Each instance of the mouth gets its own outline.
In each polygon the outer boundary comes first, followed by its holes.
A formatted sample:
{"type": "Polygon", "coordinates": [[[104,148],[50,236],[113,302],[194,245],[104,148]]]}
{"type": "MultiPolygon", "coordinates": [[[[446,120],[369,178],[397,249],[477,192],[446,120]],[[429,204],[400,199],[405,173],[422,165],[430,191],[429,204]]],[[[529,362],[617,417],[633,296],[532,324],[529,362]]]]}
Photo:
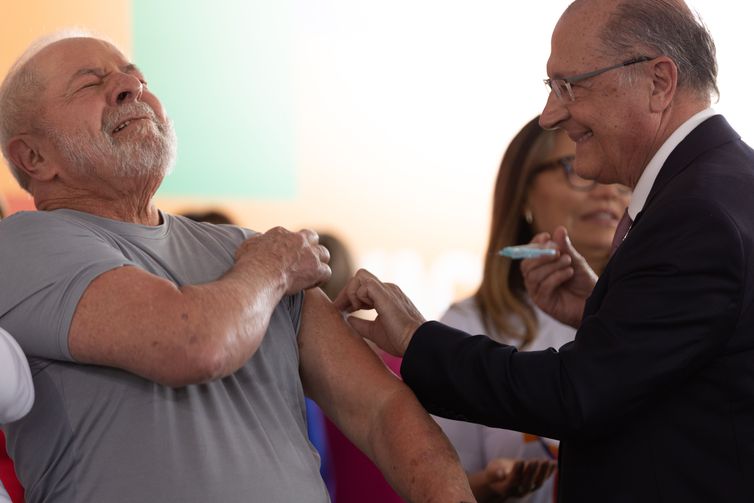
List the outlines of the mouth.
{"type": "Polygon", "coordinates": [[[139,120],[146,118],[144,117],[134,117],[136,118],[131,118],[124,121],[120,123],[117,127],[112,130],[113,135],[123,130],[127,127],[133,122],[139,120]]]}
{"type": "Polygon", "coordinates": [[[612,224],[617,223],[620,217],[615,211],[607,209],[600,209],[587,213],[582,216],[582,219],[586,220],[590,220],[603,223],[612,224]]]}

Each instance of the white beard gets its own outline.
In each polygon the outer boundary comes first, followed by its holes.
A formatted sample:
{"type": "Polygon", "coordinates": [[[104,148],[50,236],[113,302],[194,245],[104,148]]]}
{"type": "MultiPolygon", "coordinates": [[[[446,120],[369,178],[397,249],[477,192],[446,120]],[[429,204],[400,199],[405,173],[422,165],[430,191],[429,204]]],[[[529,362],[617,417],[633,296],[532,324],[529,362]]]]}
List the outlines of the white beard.
{"type": "Polygon", "coordinates": [[[177,148],[177,140],[172,122],[168,120],[161,124],[151,108],[143,102],[135,102],[125,105],[119,106],[103,118],[102,134],[94,136],[84,129],[79,129],[67,134],[51,128],[46,131],[54,145],[60,150],[62,156],[77,173],[91,175],[107,170],[119,177],[142,177],[157,176],[162,178],[172,170],[176,158],[177,148]],[[135,130],[123,131],[124,138],[115,139],[111,131],[126,119],[133,116],[147,116],[148,120],[139,120],[127,126],[135,130]],[[124,137],[133,134],[133,138],[124,137]]]}

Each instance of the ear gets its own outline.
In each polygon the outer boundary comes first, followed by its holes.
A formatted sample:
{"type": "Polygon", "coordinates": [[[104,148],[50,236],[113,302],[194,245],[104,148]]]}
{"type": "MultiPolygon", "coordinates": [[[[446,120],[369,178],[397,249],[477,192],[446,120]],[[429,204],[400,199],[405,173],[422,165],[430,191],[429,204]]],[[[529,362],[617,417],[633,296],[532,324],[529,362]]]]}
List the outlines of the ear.
{"type": "Polygon", "coordinates": [[[650,107],[652,112],[663,112],[669,107],[676,93],[678,78],[678,70],[676,64],[669,58],[665,56],[660,56],[649,62],[651,69],[652,84],[650,100],[650,107]]]}
{"type": "Polygon", "coordinates": [[[53,178],[55,173],[45,157],[42,153],[42,144],[37,138],[30,134],[23,134],[12,137],[8,144],[8,150],[10,161],[32,179],[43,181],[47,181],[53,178]]]}

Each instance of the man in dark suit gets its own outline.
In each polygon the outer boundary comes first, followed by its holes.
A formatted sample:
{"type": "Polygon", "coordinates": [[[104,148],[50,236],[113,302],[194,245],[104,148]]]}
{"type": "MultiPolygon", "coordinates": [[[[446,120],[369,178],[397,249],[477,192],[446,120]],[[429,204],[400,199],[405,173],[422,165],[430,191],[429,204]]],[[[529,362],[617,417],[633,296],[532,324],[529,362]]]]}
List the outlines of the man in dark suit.
{"type": "Polygon", "coordinates": [[[425,320],[396,286],[383,283],[361,270],[335,301],[341,309],[375,308],[379,315],[375,321],[351,320],[356,330],[396,355],[404,354],[403,377],[431,413],[560,438],[560,499],[567,502],[754,501],[751,479],[754,475],[754,159],[754,153],[721,117],[709,108],[717,74],[714,45],[705,28],[680,0],[578,0],[565,11],[554,31],[548,69],[551,92],[541,118],[542,127],[564,129],[577,144],[576,173],[606,183],[620,182],[635,189],[624,225],[614,241],[617,248],[599,281],[570,243],[564,229],[535,237],[536,244],[558,247],[558,256],[526,260],[521,264],[529,295],[543,310],[578,329],[575,341],[557,350],[523,352],[425,320]]]}

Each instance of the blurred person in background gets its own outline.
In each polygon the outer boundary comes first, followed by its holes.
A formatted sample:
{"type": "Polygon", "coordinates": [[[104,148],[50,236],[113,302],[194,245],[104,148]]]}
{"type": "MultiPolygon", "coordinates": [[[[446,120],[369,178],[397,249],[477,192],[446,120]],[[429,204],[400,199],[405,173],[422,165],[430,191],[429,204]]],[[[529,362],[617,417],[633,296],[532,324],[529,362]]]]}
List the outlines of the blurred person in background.
{"type": "MultiPolygon", "coordinates": [[[[558,225],[566,226],[573,243],[597,273],[601,272],[609,257],[610,246],[617,224],[629,201],[631,191],[623,185],[605,185],[581,178],[573,170],[575,145],[563,131],[542,130],[536,117],[524,126],[511,142],[503,157],[495,185],[491,226],[481,285],[473,296],[452,305],[439,321],[470,333],[483,333],[500,343],[514,345],[521,350],[539,350],[560,347],[574,338],[575,329],[559,322],[540,310],[527,296],[518,262],[500,256],[498,251],[507,246],[528,243],[536,233],[553,231],[558,225]]],[[[525,433],[435,417],[455,447],[468,474],[472,489],[479,502],[505,500],[544,503],[553,501],[555,478],[548,476],[554,471],[558,445],[557,441],[525,433]]]]}
{"type": "Polygon", "coordinates": [[[330,256],[329,266],[332,272],[331,277],[324,283],[320,287],[330,299],[334,299],[335,297],[352,276],[355,271],[354,260],[351,253],[343,240],[333,233],[329,232],[318,232],[320,245],[328,249],[330,256]]]}
{"type": "MultiPolygon", "coordinates": [[[[0,328],[0,426],[19,419],[25,415],[31,408],[34,398],[34,390],[30,371],[27,360],[20,347],[9,333],[0,328]]],[[[0,430],[0,503],[10,502],[11,494],[17,499],[22,497],[23,490],[19,485],[12,468],[12,464],[5,450],[5,436],[0,430]],[[6,491],[6,484],[10,485],[6,491]]],[[[0,220],[6,215],[1,195],[0,198],[0,220]]]]}
{"type": "Polygon", "coordinates": [[[219,209],[210,209],[205,211],[196,210],[184,211],[182,215],[192,220],[200,222],[206,222],[216,224],[223,224],[236,225],[232,218],[223,211],[219,209]]]}

